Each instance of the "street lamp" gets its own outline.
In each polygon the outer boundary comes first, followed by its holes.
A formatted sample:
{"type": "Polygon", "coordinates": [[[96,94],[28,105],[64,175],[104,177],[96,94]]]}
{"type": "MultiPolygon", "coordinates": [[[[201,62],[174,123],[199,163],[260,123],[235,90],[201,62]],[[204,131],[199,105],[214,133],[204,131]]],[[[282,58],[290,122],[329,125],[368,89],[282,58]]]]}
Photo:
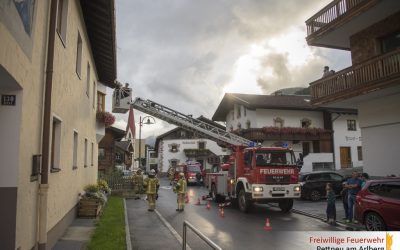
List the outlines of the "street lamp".
{"type": "Polygon", "coordinates": [[[141,149],[141,127],[144,125],[148,125],[155,124],[156,122],[154,117],[150,116],[144,116],[143,119],[140,115],[139,120],[139,168],[142,169],[141,149]],[[145,118],[147,120],[144,122],[145,118]]]}

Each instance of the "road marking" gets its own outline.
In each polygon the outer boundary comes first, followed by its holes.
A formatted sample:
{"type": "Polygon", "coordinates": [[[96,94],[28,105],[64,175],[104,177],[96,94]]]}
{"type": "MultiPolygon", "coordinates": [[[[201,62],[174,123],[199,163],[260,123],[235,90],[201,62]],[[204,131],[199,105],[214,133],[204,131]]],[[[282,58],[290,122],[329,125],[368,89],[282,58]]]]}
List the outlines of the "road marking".
{"type": "MultiPolygon", "coordinates": [[[[176,231],[168,222],[156,209],[155,211],[156,213],[161,220],[164,224],[171,232],[182,246],[183,242],[183,241],[181,237],[176,231]]],[[[192,250],[188,244],[186,244],[186,248],[190,250],[192,250]]]]}
{"type": "Polygon", "coordinates": [[[169,190],[173,187],[169,186],[161,186],[160,189],[165,189],[169,190]]]}

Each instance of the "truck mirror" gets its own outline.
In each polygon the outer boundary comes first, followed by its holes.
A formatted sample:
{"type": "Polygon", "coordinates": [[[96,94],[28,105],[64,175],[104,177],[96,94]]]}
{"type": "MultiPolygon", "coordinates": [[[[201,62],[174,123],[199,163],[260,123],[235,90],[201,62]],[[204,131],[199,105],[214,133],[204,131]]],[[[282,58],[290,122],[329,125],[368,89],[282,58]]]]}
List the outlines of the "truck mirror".
{"type": "Polygon", "coordinates": [[[300,161],[303,161],[303,155],[304,154],[300,153],[299,154],[300,161]]]}

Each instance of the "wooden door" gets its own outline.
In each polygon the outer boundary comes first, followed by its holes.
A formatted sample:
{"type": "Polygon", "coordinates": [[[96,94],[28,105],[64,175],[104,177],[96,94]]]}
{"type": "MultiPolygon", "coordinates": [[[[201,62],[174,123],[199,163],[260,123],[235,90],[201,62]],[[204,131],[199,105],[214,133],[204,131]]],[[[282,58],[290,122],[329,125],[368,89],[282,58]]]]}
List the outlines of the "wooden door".
{"type": "Polygon", "coordinates": [[[340,147],[340,154],[341,168],[347,168],[352,167],[352,163],[351,156],[350,147],[340,147]]]}

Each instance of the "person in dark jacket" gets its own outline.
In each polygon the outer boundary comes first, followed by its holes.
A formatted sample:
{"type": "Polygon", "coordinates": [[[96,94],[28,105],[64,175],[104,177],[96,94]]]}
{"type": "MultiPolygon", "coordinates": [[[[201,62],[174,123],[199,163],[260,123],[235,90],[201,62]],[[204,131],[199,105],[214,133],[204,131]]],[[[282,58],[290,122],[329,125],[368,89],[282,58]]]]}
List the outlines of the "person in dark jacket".
{"type": "Polygon", "coordinates": [[[327,205],[326,213],[327,215],[327,222],[332,225],[334,225],[336,222],[336,204],[335,206],[336,199],[334,191],[333,191],[331,183],[327,183],[326,186],[327,205]]]}
{"type": "Polygon", "coordinates": [[[340,194],[341,194],[343,206],[345,213],[345,217],[341,219],[346,220],[349,218],[348,205],[348,189],[346,187],[347,181],[344,181],[342,184],[343,188],[340,194]]]}

